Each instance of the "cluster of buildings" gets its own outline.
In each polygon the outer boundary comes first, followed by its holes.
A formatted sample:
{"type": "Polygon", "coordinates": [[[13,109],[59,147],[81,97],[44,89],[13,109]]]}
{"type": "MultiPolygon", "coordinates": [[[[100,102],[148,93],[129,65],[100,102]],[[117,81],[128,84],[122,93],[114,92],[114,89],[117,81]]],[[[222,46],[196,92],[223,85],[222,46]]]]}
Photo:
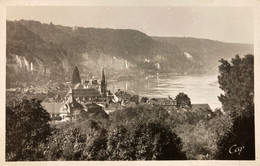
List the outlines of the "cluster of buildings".
{"type": "MultiPolygon", "coordinates": [[[[140,98],[139,95],[129,93],[125,91],[119,90],[113,94],[107,89],[107,82],[105,76],[104,69],[102,69],[101,76],[101,80],[90,79],[88,80],[84,80],[76,84],[71,84],[69,89],[66,93],[60,94],[49,94],[46,99],[42,102],[42,106],[49,112],[52,120],[57,121],[63,122],[70,121],[74,121],[78,119],[81,111],[85,111],[86,112],[96,110],[101,110],[108,114],[117,110],[121,110],[128,107],[134,107],[138,105],[143,104],[151,106],[161,106],[168,110],[177,110],[177,105],[176,101],[170,97],[162,98],[151,98],[149,99],[145,97],[140,98]]],[[[194,106],[193,108],[199,109],[203,108],[204,109],[210,110],[209,104],[200,104],[198,107],[195,103],[194,106]]]]}
{"type": "Polygon", "coordinates": [[[105,76],[104,69],[102,69],[101,80],[97,80],[93,79],[85,80],[76,84],[70,84],[70,87],[67,93],[62,95],[57,94],[55,95],[47,95],[46,99],[42,102],[42,106],[48,111],[52,119],[56,120],[67,121],[71,121],[76,120],[80,113],[80,111],[88,111],[94,108],[98,110],[102,110],[108,114],[116,110],[123,109],[127,107],[132,107],[137,105],[139,101],[139,95],[136,95],[128,93],[119,89],[114,95],[107,88],[107,82],[105,76]]]}

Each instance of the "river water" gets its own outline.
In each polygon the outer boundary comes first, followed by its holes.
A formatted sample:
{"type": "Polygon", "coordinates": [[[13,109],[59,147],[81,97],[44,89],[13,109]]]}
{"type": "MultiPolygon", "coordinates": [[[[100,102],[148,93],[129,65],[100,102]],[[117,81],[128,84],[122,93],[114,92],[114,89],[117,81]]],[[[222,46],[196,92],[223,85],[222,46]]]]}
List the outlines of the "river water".
{"type": "Polygon", "coordinates": [[[108,89],[113,93],[119,89],[134,93],[135,94],[139,94],[140,96],[153,97],[167,97],[170,95],[173,99],[178,93],[182,92],[188,95],[191,100],[191,104],[199,104],[206,103],[210,105],[211,109],[221,108],[221,104],[218,99],[218,97],[221,93],[218,83],[217,79],[217,75],[191,75],[193,76],[187,75],[169,75],[165,76],[160,76],[152,78],[147,78],[132,80],[108,82],[108,89]]]}

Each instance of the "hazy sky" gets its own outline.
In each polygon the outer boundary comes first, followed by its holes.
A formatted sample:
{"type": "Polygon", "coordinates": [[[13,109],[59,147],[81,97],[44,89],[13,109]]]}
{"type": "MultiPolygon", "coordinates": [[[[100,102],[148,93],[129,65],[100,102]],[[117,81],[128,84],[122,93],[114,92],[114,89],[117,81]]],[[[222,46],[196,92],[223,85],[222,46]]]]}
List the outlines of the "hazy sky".
{"type": "Polygon", "coordinates": [[[130,29],[137,29],[151,36],[171,36],[204,38],[228,42],[243,43],[253,43],[253,12],[252,8],[238,7],[102,7],[98,6],[88,7],[53,7],[7,7],[7,20],[18,20],[23,19],[36,20],[45,23],[53,22],[53,24],[58,24],[68,26],[94,27],[101,28],[130,29]]]}

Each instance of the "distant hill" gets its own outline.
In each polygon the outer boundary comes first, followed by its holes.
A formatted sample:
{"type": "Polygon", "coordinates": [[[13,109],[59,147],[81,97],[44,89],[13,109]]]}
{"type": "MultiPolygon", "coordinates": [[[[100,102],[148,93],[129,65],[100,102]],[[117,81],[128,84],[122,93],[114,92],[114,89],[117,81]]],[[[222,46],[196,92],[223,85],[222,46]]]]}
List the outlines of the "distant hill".
{"type": "Polygon", "coordinates": [[[62,48],[52,43],[44,41],[40,36],[32,32],[22,25],[16,22],[11,22],[7,21],[7,44],[6,48],[7,54],[7,62],[6,66],[7,72],[7,87],[9,87],[13,84],[22,83],[26,83],[30,82],[34,80],[42,81],[52,79],[61,78],[65,76],[65,73],[69,71],[68,66],[68,57],[66,51],[62,48]]]}
{"type": "Polygon", "coordinates": [[[60,81],[71,76],[74,65],[78,65],[80,72],[83,77],[89,75],[99,75],[102,66],[106,68],[108,79],[120,75],[127,75],[145,73],[167,72],[186,73],[200,73],[211,72],[217,68],[217,61],[221,58],[228,58],[232,57],[237,53],[243,54],[248,53],[253,53],[253,46],[244,44],[232,44],[203,39],[166,37],[151,37],[137,30],[123,29],[102,29],[94,28],[72,27],[51,24],[44,24],[37,21],[19,20],[21,21],[7,21],[7,80],[11,86],[20,82],[41,81],[51,79],[55,79],[60,81]]]}
{"type": "Polygon", "coordinates": [[[176,46],[181,49],[182,52],[185,52],[189,54],[193,59],[204,67],[209,71],[213,71],[215,72],[217,71],[218,61],[222,58],[226,59],[230,59],[232,58],[237,54],[241,55],[242,56],[246,54],[252,54],[254,53],[254,49],[252,44],[227,43],[223,42],[206,39],[202,39],[187,37],[153,37],[153,39],[161,42],[165,42],[176,46]]]}

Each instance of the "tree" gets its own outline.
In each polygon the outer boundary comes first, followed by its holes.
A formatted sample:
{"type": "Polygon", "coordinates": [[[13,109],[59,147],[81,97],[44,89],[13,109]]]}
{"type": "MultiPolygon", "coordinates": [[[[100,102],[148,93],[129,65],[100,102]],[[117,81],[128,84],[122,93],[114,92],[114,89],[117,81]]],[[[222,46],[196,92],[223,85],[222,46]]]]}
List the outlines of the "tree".
{"type": "Polygon", "coordinates": [[[227,132],[218,140],[217,145],[218,149],[215,155],[215,159],[228,160],[254,160],[255,158],[255,131],[254,120],[254,116],[247,117],[245,116],[239,116],[241,117],[236,117],[233,122],[231,129],[227,132]]]}
{"type": "Polygon", "coordinates": [[[170,121],[169,114],[166,110],[161,107],[147,107],[142,106],[138,107],[132,108],[127,108],[123,110],[119,110],[114,112],[109,115],[109,117],[114,124],[109,128],[108,133],[107,150],[109,154],[109,160],[172,160],[176,159],[177,160],[186,159],[185,153],[182,150],[182,144],[181,140],[171,129],[168,125],[170,121]]]}
{"type": "Polygon", "coordinates": [[[133,131],[130,135],[130,140],[133,140],[132,144],[134,148],[136,151],[136,159],[139,160],[182,160],[186,159],[186,155],[185,154],[182,150],[182,143],[180,138],[166,125],[160,121],[155,120],[155,121],[151,120],[153,121],[144,122],[140,122],[140,123],[135,125],[133,129],[133,131]]]}
{"type": "Polygon", "coordinates": [[[86,146],[83,152],[84,156],[85,156],[85,160],[105,160],[107,159],[107,155],[106,151],[107,147],[107,130],[101,126],[96,122],[95,121],[91,121],[91,130],[87,134],[86,146]]]}
{"type": "Polygon", "coordinates": [[[48,143],[45,147],[44,155],[45,159],[46,160],[50,161],[57,160],[81,160],[83,157],[83,151],[85,146],[86,136],[86,135],[81,132],[79,128],[75,127],[74,125],[70,123],[71,124],[60,124],[60,126],[56,126],[53,130],[50,137],[48,139],[48,143]]]}
{"type": "Polygon", "coordinates": [[[193,125],[187,123],[180,126],[179,127],[176,132],[178,131],[180,137],[183,141],[183,149],[186,153],[188,159],[194,160],[209,159],[212,155],[215,149],[213,148],[214,142],[213,143],[214,138],[214,134],[213,133],[210,129],[207,124],[207,122],[201,121],[193,125]]]}
{"type": "Polygon", "coordinates": [[[136,107],[130,107],[126,108],[123,110],[118,110],[110,114],[109,115],[109,119],[116,124],[121,124],[123,125],[127,123],[133,122],[133,123],[141,121],[156,120],[166,123],[169,121],[169,113],[162,107],[151,107],[153,108],[142,106],[138,106],[136,107]]]}
{"type": "Polygon", "coordinates": [[[76,66],[75,66],[72,77],[71,83],[74,84],[81,83],[81,79],[79,73],[78,67],[76,66]]]}
{"type": "Polygon", "coordinates": [[[49,140],[45,147],[45,152],[44,154],[45,160],[106,160],[107,158],[106,150],[107,138],[106,130],[103,126],[96,122],[91,120],[80,121],[82,122],[68,123],[63,123],[57,124],[52,132],[52,135],[47,139],[49,140]]]}
{"type": "Polygon", "coordinates": [[[185,153],[182,150],[182,143],[180,138],[166,125],[162,121],[154,120],[147,121],[140,121],[133,123],[128,123],[124,125],[117,125],[109,127],[107,146],[107,150],[109,154],[109,160],[182,160],[186,159],[185,153]]]}
{"type": "Polygon", "coordinates": [[[107,151],[109,155],[109,157],[108,155],[109,160],[129,160],[133,159],[134,156],[132,147],[129,146],[129,139],[125,137],[128,137],[127,133],[128,131],[125,127],[124,125],[120,125],[116,124],[111,126],[110,127],[108,132],[107,145],[107,151]]]}
{"type": "Polygon", "coordinates": [[[221,64],[219,67],[219,71],[220,75],[218,76],[218,80],[220,87],[225,93],[219,96],[219,100],[221,101],[224,111],[229,113],[233,119],[238,116],[249,116],[254,114],[254,59],[253,55],[245,55],[245,58],[240,58],[238,54],[232,59],[230,64],[228,61],[222,59],[220,60],[221,64]]]}
{"type": "Polygon", "coordinates": [[[220,76],[219,74],[218,79],[221,88],[224,92],[224,94],[221,94],[219,98],[223,106],[223,110],[227,113],[231,122],[231,127],[223,136],[218,139],[217,145],[218,149],[215,155],[215,159],[225,159],[250,160],[255,159],[255,146],[254,107],[254,59],[253,55],[247,55],[246,54],[244,58],[240,58],[238,54],[236,57],[231,60],[231,63],[225,60],[220,60],[221,64],[219,67],[220,76]]]}
{"type": "Polygon", "coordinates": [[[6,160],[14,161],[25,160],[39,160],[43,157],[42,153],[38,151],[38,146],[42,143],[46,143],[46,139],[50,133],[50,127],[48,122],[50,121],[49,115],[45,109],[41,105],[40,100],[34,99],[29,100],[24,100],[20,103],[16,105],[8,105],[6,108],[6,160]]]}
{"type": "Polygon", "coordinates": [[[185,108],[186,107],[191,108],[191,103],[190,99],[187,94],[181,93],[179,93],[175,98],[175,99],[177,103],[177,108],[185,108]]]}
{"type": "Polygon", "coordinates": [[[140,102],[142,103],[146,103],[148,99],[148,97],[141,97],[140,102]]]}

